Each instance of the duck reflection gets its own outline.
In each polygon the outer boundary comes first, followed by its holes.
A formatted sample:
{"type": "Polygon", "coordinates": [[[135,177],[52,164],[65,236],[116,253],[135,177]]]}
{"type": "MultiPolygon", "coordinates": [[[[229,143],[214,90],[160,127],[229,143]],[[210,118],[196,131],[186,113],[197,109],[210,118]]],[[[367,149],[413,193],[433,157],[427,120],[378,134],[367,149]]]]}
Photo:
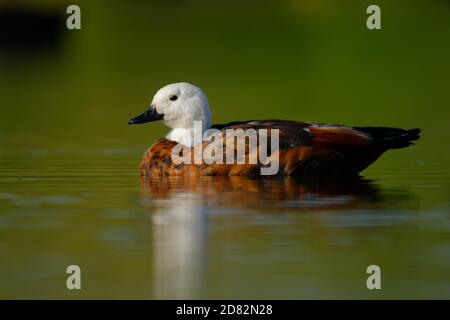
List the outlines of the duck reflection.
{"type": "Polygon", "coordinates": [[[266,211],[276,211],[283,210],[287,207],[291,210],[310,210],[316,208],[331,208],[335,209],[341,207],[345,208],[369,201],[377,201],[379,196],[379,190],[372,182],[358,177],[352,179],[336,181],[300,181],[292,178],[278,179],[250,179],[242,177],[192,177],[188,178],[162,177],[163,178],[148,180],[142,183],[145,197],[152,199],[158,203],[172,204],[178,209],[183,209],[183,202],[177,200],[180,196],[195,198],[196,206],[205,207],[237,207],[257,212],[266,211]]]}
{"type": "Polygon", "coordinates": [[[378,190],[371,182],[359,178],[345,181],[333,182],[304,182],[293,179],[259,179],[255,180],[239,177],[183,177],[163,177],[142,182],[143,199],[154,209],[151,217],[153,229],[154,297],[158,299],[194,299],[204,296],[203,287],[207,272],[208,214],[212,213],[231,212],[235,209],[239,212],[254,212],[303,211],[347,208],[357,206],[368,201],[376,201],[378,197],[378,190]]]}

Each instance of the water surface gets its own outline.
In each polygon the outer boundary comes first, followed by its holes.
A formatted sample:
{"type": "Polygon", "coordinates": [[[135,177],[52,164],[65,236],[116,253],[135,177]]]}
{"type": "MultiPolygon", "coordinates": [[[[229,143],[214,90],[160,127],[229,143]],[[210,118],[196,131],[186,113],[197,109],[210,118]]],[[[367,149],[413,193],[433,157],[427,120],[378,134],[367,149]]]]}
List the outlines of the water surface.
{"type": "Polygon", "coordinates": [[[436,170],[433,174],[420,175],[421,165],[405,160],[392,166],[380,164],[371,173],[379,179],[342,182],[342,186],[325,184],[303,184],[292,179],[258,180],[207,177],[198,179],[160,178],[141,184],[136,167],[139,149],[72,152],[36,150],[11,153],[3,151],[0,186],[1,282],[1,297],[6,298],[415,298],[448,298],[450,254],[448,185],[449,173],[436,170]],[[71,264],[78,264],[82,270],[82,291],[69,292],[65,287],[65,268],[71,264]],[[378,292],[367,291],[365,267],[377,263],[382,269],[382,290],[378,292]]]}

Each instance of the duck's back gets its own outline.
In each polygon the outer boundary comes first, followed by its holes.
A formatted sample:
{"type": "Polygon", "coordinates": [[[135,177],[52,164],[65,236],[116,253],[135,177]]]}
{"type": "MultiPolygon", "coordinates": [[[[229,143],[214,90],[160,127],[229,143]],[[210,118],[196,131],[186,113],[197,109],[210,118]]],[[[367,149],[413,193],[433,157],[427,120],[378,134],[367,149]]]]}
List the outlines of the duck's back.
{"type": "Polygon", "coordinates": [[[325,176],[336,176],[356,174],[363,170],[388,149],[402,148],[411,145],[413,141],[419,139],[420,129],[405,130],[396,128],[378,127],[349,127],[337,125],[279,120],[254,120],[213,125],[213,129],[219,130],[224,140],[211,139],[196,147],[202,150],[220,149],[219,142],[223,147],[223,163],[211,163],[208,158],[203,158],[201,163],[193,164],[195,149],[185,147],[183,151],[189,153],[188,158],[192,159],[191,164],[179,163],[173,163],[171,156],[172,152],[177,143],[166,139],[160,139],[149,148],[146,152],[140,166],[141,176],[146,178],[164,175],[211,175],[226,176],[230,175],[251,176],[256,176],[260,175],[261,164],[248,161],[254,153],[258,153],[260,148],[268,150],[271,161],[278,161],[279,169],[276,175],[291,175],[304,177],[325,176]],[[226,164],[225,149],[226,133],[230,129],[235,130],[240,129],[244,131],[251,129],[255,130],[266,129],[269,139],[258,139],[255,151],[249,144],[249,139],[245,139],[245,164],[226,164]],[[278,129],[279,143],[278,150],[270,150],[272,129],[278,129]]]}

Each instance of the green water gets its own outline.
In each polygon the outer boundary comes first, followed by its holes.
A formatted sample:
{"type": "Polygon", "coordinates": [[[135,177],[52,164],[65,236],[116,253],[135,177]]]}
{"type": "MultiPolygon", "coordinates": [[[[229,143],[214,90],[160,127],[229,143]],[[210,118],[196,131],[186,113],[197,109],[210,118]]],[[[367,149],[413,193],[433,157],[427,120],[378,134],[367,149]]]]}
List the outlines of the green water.
{"type": "MultiPolygon", "coordinates": [[[[56,48],[0,53],[0,298],[65,299],[94,298],[372,298],[450,298],[450,129],[448,125],[450,93],[450,6],[446,1],[381,1],[383,30],[372,32],[365,28],[367,1],[316,1],[280,1],[261,6],[258,2],[211,4],[195,1],[121,3],[108,1],[82,2],[82,31],[62,31],[56,48]],[[291,180],[273,181],[215,178],[186,181],[166,178],[141,185],[137,166],[145,149],[168,130],[158,123],[129,128],[128,119],[144,110],[159,87],[177,81],[191,81],[204,89],[211,103],[215,122],[250,119],[279,118],[361,125],[381,125],[423,129],[422,139],[412,148],[390,151],[363,173],[363,180],[349,185],[302,185],[291,180]],[[78,264],[82,270],[81,291],[66,289],[67,265],[78,264]],[[373,263],[381,267],[382,290],[368,290],[366,268],[373,263]]],[[[46,10],[63,10],[55,2],[47,1],[46,10]]]]}

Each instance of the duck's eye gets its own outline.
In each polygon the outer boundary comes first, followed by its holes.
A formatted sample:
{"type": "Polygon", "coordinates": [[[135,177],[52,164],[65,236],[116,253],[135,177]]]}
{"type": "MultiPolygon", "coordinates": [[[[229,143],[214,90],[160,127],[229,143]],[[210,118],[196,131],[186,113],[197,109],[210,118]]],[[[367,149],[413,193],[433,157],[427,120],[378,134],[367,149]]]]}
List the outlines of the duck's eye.
{"type": "Polygon", "coordinates": [[[178,100],[176,99],[179,98],[175,95],[172,95],[172,97],[171,95],[169,99],[172,101],[178,100]]]}

